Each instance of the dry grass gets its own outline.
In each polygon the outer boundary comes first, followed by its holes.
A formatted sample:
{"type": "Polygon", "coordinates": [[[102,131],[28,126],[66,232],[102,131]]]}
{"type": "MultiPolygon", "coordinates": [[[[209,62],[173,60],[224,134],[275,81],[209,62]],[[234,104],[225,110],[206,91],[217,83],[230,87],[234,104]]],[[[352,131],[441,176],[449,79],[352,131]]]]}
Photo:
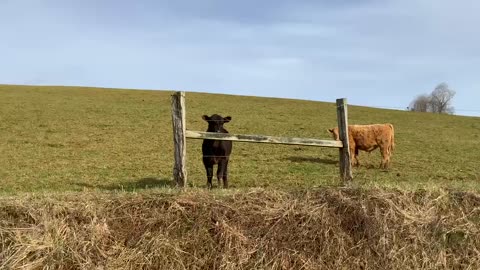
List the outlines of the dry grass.
{"type": "Polygon", "coordinates": [[[227,191],[222,194],[196,190],[180,193],[176,191],[109,194],[93,193],[50,195],[21,196],[0,199],[0,269],[236,269],[480,269],[480,196],[470,192],[424,191],[409,192],[405,191],[363,190],[350,188],[284,192],[262,189],[227,191]]]}

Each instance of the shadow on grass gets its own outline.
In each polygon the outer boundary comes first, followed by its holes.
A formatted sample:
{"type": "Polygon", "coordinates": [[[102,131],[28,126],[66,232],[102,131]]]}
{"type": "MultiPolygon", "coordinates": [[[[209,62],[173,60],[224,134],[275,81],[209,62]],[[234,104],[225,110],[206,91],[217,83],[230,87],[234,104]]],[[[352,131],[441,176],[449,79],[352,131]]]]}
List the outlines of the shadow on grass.
{"type": "Polygon", "coordinates": [[[359,165],[354,167],[354,168],[359,169],[364,168],[362,169],[369,170],[375,170],[379,172],[389,173],[394,171],[390,168],[384,169],[386,168],[381,168],[379,164],[366,163],[362,163],[359,165]]]}
{"type": "Polygon", "coordinates": [[[111,191],[118,190],[126,191],[130,191],[146,189],[173,187],[174,185],[172,181],[168,179],[164,178],[147,177],[127,182],[118,183],[118,184],[103,185],[99,184],[100,185],[94,185],[87,183],[76,183],[76,185],[81,187],[88,188],[99,189],[111,191]]]}
{"type": "Polygon", "coordinates": [[[332,164],[336,164],[340,161],[336,160],[334,160],[322,158],[309,157],[295,156],[291,156],[284,159],[294,162],[306,162],[315,163],[332,164]]]}

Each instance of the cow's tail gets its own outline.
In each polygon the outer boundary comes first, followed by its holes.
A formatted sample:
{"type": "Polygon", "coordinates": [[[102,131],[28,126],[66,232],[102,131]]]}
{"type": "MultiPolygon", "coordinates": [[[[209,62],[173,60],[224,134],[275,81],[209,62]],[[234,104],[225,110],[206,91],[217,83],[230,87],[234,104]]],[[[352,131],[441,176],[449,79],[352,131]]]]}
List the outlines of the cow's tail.
{"type": "Polygon", "coordinates": [[[389,126],[391,130],[391,139],[390,150],[389,148],[390,152],[391,153],[393,152],[395,147],[394,134],[394,128],[392,124],[389,124],[389,126]]]}

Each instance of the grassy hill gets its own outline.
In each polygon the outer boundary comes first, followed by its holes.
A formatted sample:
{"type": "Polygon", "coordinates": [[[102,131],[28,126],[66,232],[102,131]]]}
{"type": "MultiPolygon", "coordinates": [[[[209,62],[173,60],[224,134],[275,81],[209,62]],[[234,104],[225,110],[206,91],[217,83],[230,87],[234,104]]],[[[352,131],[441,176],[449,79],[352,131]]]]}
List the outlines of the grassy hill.
{"type": "MultiPolygon", "coordinates": [[[[170,186],[173,165],[170,91],[151,91],[66,87],[12,86],[3,84],[0,89],[0,164],[1,193],[11,194],[20,192],[98,190],[135,190],[170,186]]],[[[480,190],[480,174],[477,163],[480,158],[480,118],[408,112],[349,106],[349,124],[392,123],[395,127],[396,148],[392,160],[392,168],[387,172],[379,170],[380,156],[378,150],[369,154],[360,152],[361,168],[354,168],[354,182],[363,187],[397,187],[406,189],[429,188],[451,188],[467,190],[480,190]]],[[[206,130],[206,125],[200,115],[217,113],[232,116],[233,120],[225,126],[232,133],[331,139],[326,129],[336,125],[335,103],[186,92],[187,128],[193,130],[206,130]]],[[[338,149],[239,143],[235,142],[230,167],[230,183],[232,188],[255,187],[294,188],[308,188],[320,186],[334,186],[339,183],[338,168],[338,149]]],[[[187,140],[189,185],[204,188],[206,181],[201,158],[201,140],[187,140]]]]}

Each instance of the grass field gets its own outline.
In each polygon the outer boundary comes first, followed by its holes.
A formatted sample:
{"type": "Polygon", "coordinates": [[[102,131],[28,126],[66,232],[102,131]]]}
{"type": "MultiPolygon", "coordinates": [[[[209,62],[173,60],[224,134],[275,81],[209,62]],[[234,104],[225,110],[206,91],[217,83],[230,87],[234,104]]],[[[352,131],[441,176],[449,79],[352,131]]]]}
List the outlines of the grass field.
{"type": "MultiPolygon", "coordinates": [[[[27,192],[54,192],[92,190],[137,190],[170,187],[173,164],[170,96],[172,91],[151,91],[66,87],[13,86],[3,84],[0,88],[0,189],[2,194],[13,194],[27,192]]],[[[360,152],[361,167],[354,169],[354,183],[362,187],[396,187],[404,189],[434,188],[449,188],[465,190],[480,190],[480,171],[477,164],[480,159],[480,118],[408,112],[349,106],[349,124],[392,123],[395,127],[396,146],[390,171],[379,171],[380,155],[378,150],[369,154],[360,152]]],[[[217,113],[232,116],[233,120],[225,126],[231,133],[331,139],[326,129],[336,125],[336,112],[334,103],[211,94],[186,92],[187,128],[191,130],[206,130],[206,125],[200,115],[217,113]]],[[[232,188],[257,187],[271,187],[280,189],[303,188],[338,185],[338,149],[260,144],[234,143],[230,167],[230,184],[232,188]]],[[[207,185],[201,160],[200,140],[188,140],[187,145],[189,182],[191,186],[203,188],[207,185]]]]}

